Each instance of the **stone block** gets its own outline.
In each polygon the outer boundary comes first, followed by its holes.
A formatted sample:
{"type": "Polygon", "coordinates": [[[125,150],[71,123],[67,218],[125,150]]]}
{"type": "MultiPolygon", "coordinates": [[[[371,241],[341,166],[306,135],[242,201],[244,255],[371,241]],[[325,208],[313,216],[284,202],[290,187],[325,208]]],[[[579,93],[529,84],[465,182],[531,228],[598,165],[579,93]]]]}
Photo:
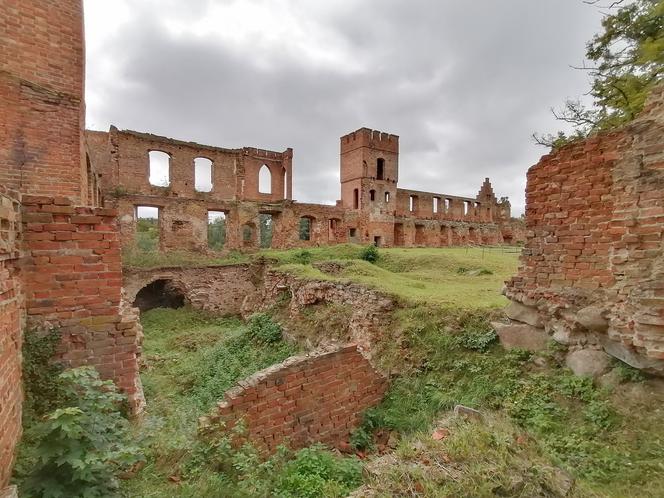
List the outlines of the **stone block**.
{"type": "Polygon", "coordinates": [[[591,377],[595,379],[609,371],[611,364],[611,357],[603,351],[590,349],[581,349],[569,353],[566,358],[565,362],[567,367],[571,369],[575,375],[591,377]]]}
{"type": "Polygon", "coordinates": [[[650,358],[637,352],[634,348],[613,340],[606,336],[600,336],[600,340],[605,352],[631,366],[648,372],[661,375],[664,374],[664,360],[650,358]]]}
{"type": "Polygon", "coordinates": [[[523,349],[534,352],[546,349],[549,338],[544,329],[527,324],[506,324],[498,322],[491,322],[494,329],[498,335],[501,345],[506,349],[523,349]]]}
{"type": "Polygon", "coordinates": [[[521,303],[514,301],[512,301],[505,310],[506,315],[512,320],[528,324],[541,329],[543,326],[543,321],[538,311],[535,307],[527,306],[521,303]]]}
{"type": "Polygon", "coordinates": [[[578,311],[576,315],[576,320],[581,326],[590,331],[603,333],[607,331],[609,324],[608,320],[603,315],[603,310],[597,306],[592,305],[584,308],[578,311]]]}

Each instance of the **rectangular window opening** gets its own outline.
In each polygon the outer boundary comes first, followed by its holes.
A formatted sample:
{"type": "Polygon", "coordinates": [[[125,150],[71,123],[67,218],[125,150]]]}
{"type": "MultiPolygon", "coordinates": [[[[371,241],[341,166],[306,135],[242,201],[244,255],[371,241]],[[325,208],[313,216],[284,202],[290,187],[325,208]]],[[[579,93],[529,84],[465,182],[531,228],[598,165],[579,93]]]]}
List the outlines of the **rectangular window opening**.
{"type": "Polygon", "coordinates": [[[159,223],[160,211],[159,207],[149,206],[136,206],[135,210],[136,228],[136,236],[135,240],[136,246],[140,251],[147,252],[152,252],[159,249],[160,235],[159,223]]]}
{"type": "Polygon", "coordinates": [[[207,229],[208,239],[208,247],[213,250],[218,250],[222,249],[225,243],[226,233],[226,213],[222,211],[208,211],[207,229]]]}

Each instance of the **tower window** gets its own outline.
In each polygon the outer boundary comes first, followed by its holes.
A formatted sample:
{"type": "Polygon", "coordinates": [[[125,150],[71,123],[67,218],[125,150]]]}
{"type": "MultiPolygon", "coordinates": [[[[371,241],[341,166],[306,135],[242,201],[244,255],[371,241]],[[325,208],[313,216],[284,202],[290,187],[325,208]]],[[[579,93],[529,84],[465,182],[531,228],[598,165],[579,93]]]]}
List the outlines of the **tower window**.
{"type": "Polygon", "coordinates": [[[377,161],[377,172],[376,177],[379,181],[384,179],[384,166],[385,160],[382,158],[378,158],[377,161]]]}
{"type": "Polygon", "coordinates": [[[371,189],[373,190],[370,190],[370,199],[372,202],[375,201],[375,190],[371,189]]]}

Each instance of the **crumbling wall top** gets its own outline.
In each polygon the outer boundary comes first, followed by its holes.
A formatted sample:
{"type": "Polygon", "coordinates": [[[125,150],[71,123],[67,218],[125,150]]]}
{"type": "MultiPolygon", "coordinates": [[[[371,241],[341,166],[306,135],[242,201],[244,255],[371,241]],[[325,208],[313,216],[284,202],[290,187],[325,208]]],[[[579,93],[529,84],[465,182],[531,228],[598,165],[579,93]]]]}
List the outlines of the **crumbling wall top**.
{"type": "Polygon", "coordinates": [[[349,134],[342,136],[340,140],[341,144],[341,154],[358,148],[365,147],[391,152],[398,153],[399,149],[399,136],[363,127],[349,134]]]}

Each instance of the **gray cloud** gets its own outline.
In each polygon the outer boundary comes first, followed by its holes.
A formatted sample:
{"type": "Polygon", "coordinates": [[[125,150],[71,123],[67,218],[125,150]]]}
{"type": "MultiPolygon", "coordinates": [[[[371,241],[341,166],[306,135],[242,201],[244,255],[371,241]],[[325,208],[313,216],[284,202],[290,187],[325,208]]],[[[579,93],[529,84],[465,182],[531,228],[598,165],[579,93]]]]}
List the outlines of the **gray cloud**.
{"type": "Polygon", "coordinates": [[[338,198],[338,137],[365,125],[401,135],[400,186],[474,196],[485,176],[491,177],[497,195],[509,195],[517,213],[523,211],[525,172],[545,151],[530,142],[532,131],[553,131],[559,127],[547,109],[587,90],[585,75],[568,68],[582,59],[586,42],[599,27],[599,13],[579,0],[524,0],[463,2],[423,0],[348,0],[336,2],[255,1],[132,2],[121,22],[114,23],[114,10],[105,9],[103,21],[113,24],[114,29],[97,30],[101,17],[98,0],[86,0],[88,55],[88,125],[105,130],[110,124],[208,144],[230,147],[251,146],[281,150],[291,145],[295,150],[294,195],[299,201],[332,202],[338,198]],[[225,21],[218,8],[247,8],[246,15],[225,21]],[[285,17],[271,20],[277,9],[286,9],[285,17]],[[268,27],[262,31],[253,28],[258,19],[268,27]],[[253,36],[242,36],[244,25],[253,36]],[[289,22],[288,31],[278,22],[289,22]]]}

